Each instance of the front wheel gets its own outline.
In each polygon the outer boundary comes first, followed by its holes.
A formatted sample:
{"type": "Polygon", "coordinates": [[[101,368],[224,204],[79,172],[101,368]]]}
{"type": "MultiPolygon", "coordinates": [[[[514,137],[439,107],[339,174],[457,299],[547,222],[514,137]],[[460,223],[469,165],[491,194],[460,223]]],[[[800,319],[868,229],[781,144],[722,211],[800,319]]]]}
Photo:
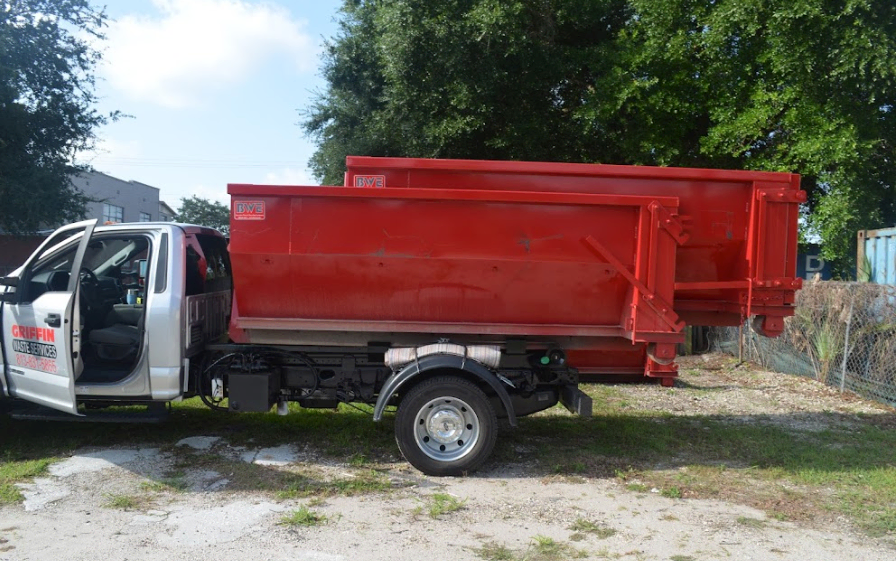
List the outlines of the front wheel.
{"type": "Polygon", "coordinates": [[[415,386],[402,400],[397,413],[395,423],[396,440],[402,454],[409,463],[426,474],[436,476],[462,475],[477,469],[490,455],[497,439],[497,417],[491,403],[482,390],[468,380],[453,376],[442,376],[426,380],[415,386]]]}

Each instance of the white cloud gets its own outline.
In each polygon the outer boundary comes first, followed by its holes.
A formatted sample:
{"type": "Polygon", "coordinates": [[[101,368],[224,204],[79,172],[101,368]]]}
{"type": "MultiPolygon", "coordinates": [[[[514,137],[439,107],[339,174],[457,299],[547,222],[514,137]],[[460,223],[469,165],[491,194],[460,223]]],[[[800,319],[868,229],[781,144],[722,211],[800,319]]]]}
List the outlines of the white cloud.
{"type": "Polygon", "coordinates": [[[269,3],[252,3],[240,0],[153,0],[159,16],[125,16],[109,25],[102,72],[110,85],[135,99],[177,108],[196,105],[202,98],[249,77],[254,69],[272,58],[285,57],[293,62],[297,72],[312,71],[317,60],[318,48],[309,34],[303,31],[306,22],[294,19],[286,8],[269,3]]]}

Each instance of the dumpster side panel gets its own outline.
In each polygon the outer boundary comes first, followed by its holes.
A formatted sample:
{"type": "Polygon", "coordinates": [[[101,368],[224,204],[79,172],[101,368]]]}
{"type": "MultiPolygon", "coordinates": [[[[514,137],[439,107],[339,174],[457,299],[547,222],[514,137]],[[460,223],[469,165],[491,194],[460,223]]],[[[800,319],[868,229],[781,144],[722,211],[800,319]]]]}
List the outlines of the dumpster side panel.
{"type": "Polygon", "coordinates": [[[748,314],[778,317],[777,326],[782,327],[781,318],[792,314],[793,294],[795,290],[798,204],[805,201],[805,195],[799,188],[799,176],[786,173],[554,163],[380,158],[349,156],[347,162],[346,185],[363,184],[358,178],[377,176],[388,187],[425,188],[461,187],[489,190],[505,189],[556,192],[657,195],[678,197],[680,203],[678,211],[685,224],[688,238],[676,251],[675,309],[686,322],[705,325],[736,325],[748,314]],[[756,198],[764,192],[769,196],[761,201],[756,198]]]}
{"type": "MultiPolygon", "coordinates": [[[[232,220],[230,247],[237,305],[244,318],[301,319],[306,327],[314,324],[362,331],[387,322],[390,329],[415,330],[453,324],[484,333],[538,331],[538,326],[552,327],[555,332],[573,336],[593,334],[595,326],[623,330],[622,319],[629,309],[633,290],[630,282],[583,241],[594,238],[629,271],[636,268],[641,212],[652,199],[602,205],[603,198],[587,194],[564,200],[556,193],[545,202],[533,200],[479,200],[462,191],[443,199],[407,198],[415,191],[382,189],[369,194],[338,188],[266,188],[258,186],[231,186],[235,206],[240,201],[259,200],[266,204],[266,219],[232,220]]],[[[648,331],[672,329],[658,326],[646,313],[644,323],[648,331]]],[[[674,208],[675,200],[664,200],[674,208]]]]}

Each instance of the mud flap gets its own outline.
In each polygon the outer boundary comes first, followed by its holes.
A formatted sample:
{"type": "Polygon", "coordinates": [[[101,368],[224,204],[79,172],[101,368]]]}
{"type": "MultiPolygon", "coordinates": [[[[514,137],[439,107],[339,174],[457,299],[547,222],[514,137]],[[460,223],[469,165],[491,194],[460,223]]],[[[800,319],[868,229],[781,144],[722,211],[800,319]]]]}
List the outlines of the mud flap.
{"type": "Polygon", "coordinates": [[[560,395],[560,401],[570,412],[583,417],[591,417],[593,413],[593,403],[592,398],[583,392],[575,385],[566,385],[561,388],[560,395]]]}

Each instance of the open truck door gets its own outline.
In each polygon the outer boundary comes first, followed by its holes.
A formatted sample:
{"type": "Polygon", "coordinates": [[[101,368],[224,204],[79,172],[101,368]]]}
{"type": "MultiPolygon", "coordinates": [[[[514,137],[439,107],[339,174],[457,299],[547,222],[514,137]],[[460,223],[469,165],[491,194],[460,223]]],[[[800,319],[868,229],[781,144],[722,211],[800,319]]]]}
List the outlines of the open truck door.
{"type": "Polygon", "coordinates": [[[58,229],[36,250],[20,270],[18,277],[7,277],[2,280],[3,285],[14,287],[14,292],[8,290],[0,296],[0,335],[3,354],[4,379],[9,396],[25,400],[68,413],[78,414],[74,386],[75,380],[84,368],[81,353],[81,319],[79,298],[83,259],[97,220],[80,222],[58,229]],[[82,236],[77,244],[59,244],[77,235],[82,236]]]}

